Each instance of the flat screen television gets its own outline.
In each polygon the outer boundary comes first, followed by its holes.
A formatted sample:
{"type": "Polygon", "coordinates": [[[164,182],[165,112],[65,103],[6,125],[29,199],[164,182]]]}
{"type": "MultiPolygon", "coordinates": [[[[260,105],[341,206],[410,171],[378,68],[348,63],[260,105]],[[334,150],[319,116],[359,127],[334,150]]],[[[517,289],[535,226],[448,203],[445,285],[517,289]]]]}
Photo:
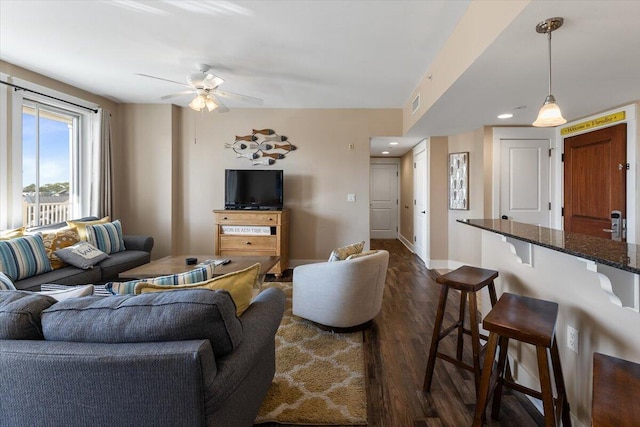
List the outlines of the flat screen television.
{"type": "Polygon", "coordinates": [[[252,169],[248,170],[234,169],[227,169],[225,172],[225,209],[245,209],[268,210],[281,210],[283,207],[283,170],[268,170],[252,169]]]}

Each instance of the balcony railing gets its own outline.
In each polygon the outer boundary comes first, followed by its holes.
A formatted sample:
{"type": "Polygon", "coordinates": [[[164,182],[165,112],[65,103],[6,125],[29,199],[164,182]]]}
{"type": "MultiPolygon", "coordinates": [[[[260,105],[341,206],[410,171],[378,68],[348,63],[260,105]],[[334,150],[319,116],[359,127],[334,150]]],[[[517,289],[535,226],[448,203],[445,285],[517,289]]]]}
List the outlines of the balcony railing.
{"type": "Polygon", "coordinates": [[[39,203],[39,211],[36,210],[36,204],[23,202],[23,225],[27,227],[32,227],[38,225],[47,225],[65,221],[71,218],[71,202],[67,200],[66,202],[52,203],[39,203]]]}

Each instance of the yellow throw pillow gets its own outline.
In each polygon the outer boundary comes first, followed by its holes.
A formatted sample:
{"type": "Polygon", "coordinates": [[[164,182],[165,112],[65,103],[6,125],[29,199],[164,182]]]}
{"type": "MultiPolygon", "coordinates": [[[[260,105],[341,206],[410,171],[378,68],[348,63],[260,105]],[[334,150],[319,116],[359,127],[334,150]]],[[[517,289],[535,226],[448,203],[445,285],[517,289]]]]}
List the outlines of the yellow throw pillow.
{"type": "Polygon", "coordinates": [[[89,225],[111,223],[109,215],[101,219],[92,221],[67,221],[68,227],[76,227],[80,240],[87,241],[86,226],[89,225]]]}
{"type": "Polygon", "coordinates": [[[17,227],[19,228],[5,230],[0,232],[0,240],[7,240],[18,237],[22,237],[24,235],[25,227],[17,227]]]}
{"type": "Polygon", "coordinates": [[[55,251],[77,244],[80,239],[77,229],[74,227],[65,227],[58,229],[41,231],[46,253],[51,263],[52,269],[57,269],[66,266],[67,264],[54,254],[55,251]]]}
{"type": "Polygon", "coordinates": [[[249,306],[251,301],[253,288],[258,278],[260,271],[260,264],[256,263],[248,268],[220,276],[198,283],[182,285],[159,285],[146,282],[136,283],[134,294],[141,294],[151,292],[155,292],[170,291],[186,289],[198,289],[225,290],[229,292],[236,306],[238,316],[242,315],[249,306]]]}

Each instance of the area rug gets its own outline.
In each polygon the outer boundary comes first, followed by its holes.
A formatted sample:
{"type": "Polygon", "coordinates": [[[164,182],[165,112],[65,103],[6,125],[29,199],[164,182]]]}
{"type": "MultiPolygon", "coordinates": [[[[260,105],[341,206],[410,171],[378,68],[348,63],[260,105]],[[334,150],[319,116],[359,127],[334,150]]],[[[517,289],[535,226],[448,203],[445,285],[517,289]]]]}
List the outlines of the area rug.
{"type": "Polygon", "coordinates": [[[292,315],[291,306],[292,282],[266,282],[263,287],[277,287],[283,290],[287,297],[284,317],[276,335],[276,373],[271,387],[256,419],[256,423],[271,423],[308,425],[367,425],[367,412],[364,361],[362,332],[341,334],[324,331],[308,321],[292,315]]]}

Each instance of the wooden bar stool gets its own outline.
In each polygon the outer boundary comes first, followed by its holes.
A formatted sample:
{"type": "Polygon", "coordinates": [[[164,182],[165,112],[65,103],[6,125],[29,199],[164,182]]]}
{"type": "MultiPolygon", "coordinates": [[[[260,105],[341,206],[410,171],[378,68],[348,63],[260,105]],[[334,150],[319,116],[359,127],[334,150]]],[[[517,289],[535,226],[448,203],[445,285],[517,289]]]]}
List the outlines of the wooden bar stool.
{"type": "Polygon", "coordinates": [[[464,266],[436,278],[437,283],[442,284],[439,300],[423,387],[423,392],[430,392],[436,357],[473,372],[475,379],[476,396],[479,390],[481,374],[480,354],[482,350],[480,343],[480,337],[487,341],[488,337],[479,333],[478,321],[478,313],[476,293],[487,285],[492,306],[496,303],[496,295],[494,280],[498,275],[497,271],[467,266],[464,266]],[[442,327],[449,289],[455,289],[461,292],[460,298],[459,315],[457,322],[443,330],[442,327]],[[457,330],[457,349],[455,358],[438,351],[439,342],[452,332],[457,330]],[[473,366],[462,361],[463,349],[463,333],[471,336],[473,356],[473,366]],[[465,309],[467,298],[469,302],[469,313],[470,329],[465,328],[465,309]]]}
{"type": "Polygon", "coordinates": [[[486,351],[479,396],[477,401],[473,426],[482,426],[485,409],[491,389],[495,387],[492,409],[492,418],[498,419],[503,385],[542,400],[546,427],[557,426],[561,419],[564,427],[571,426],[571,422],[555,333],[558,308],[557,303],[511,294],[505,292],[483,321],[484,328],[490,332],[488,345],[486,351]],[[509,338],[534,345],[536,350],[541,390],[540,392],[515,383],[504,375],[509,338]],[[549,367],[549,355],[557,392],[555,405],[549,367]],[[500,347],[497,368],[493,372],[492,368],[498,343],[500,347]]]}
{"type": "Polygon", "coordinates": [[[592,413],[592,427],[625,427],[638,426],[640,422],[640,364],[598,353],[594,353],[593,384],[592,413]]]}

